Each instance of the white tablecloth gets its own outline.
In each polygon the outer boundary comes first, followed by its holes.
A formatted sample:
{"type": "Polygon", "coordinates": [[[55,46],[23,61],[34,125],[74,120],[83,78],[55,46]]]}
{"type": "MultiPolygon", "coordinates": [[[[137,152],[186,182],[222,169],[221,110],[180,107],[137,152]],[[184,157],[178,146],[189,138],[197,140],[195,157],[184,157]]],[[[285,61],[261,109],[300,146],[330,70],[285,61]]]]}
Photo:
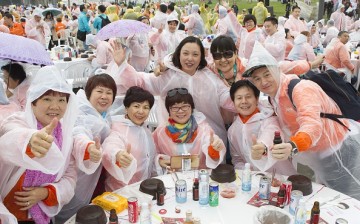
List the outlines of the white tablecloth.
{"type": "Polygon", "coordinates": [[[62,75],[67,81],[70,84],[75,88],[80,87],[84,87],[89,76],[92,72],[92,68],[90,60],[89,62],[86,58],[72,58],[72,61],[64,61],[62,60],[54,61],[54,65],[61,71],[62,75]]]}
{"type": "MultiPolygon", "coordinates": [[[[227,224],[243,223],[248,224],[253,223],[255,213],[260,209],[258,208],[247,204],[247,203],[253,195],[257,193],[260,177],[253,172],[252,179],[252,190],[248,193],[241,192],[241,180],[238,178],[232,183],[238,186],[238,191],[236,197],[231,199],[223,198],[219,195],[219,206],[215,207],[205,206],[200,206],[198,201],[192,201],[192,182],[194,175],[193,171],[186,173],[178,173],[179,179],[185,179],[187,182],[187,188],[188,192],[187,197],[187,202],[183,204],[177,204],[175,200],[175,185],[171,175],[165,175],[156,178],[162,179],[167,190],[164,206],[157,206],[156,201],[152,201],[152,223],[155,224],[161,223],[161,217],[181,218],[185,218],[185,214],[188,209],[192,210],[193,217],[199,217],[202,224],[220,223],[227,224]],[[167,213],[163,215],[158,214],[160,209],[166,209],[167,213]],[[181,213],[175,213],[175,206],[180,206],[181,210],[181,213]]],[[[360,217],[360,202],[345,195],[319,184],[313,183],[313,193],[305,197],[308,211],[310,211],[314,201],[317,200],[321,203],[334,197],[340,194],[339,198],[320,207],[321,212],[320,215],[323,219],[329,223],[335,223],[336,219],[341,217],[347,219],[351,224],[359,223],[356,217],[360,217]],[[335,205],[340,202],[345,202],[353,207],[351,208],[358,211],[358,215],[347,214],[346,212],[340,211],[335,205]]],[[[127,209],[118,215],[120,223],[128,223],[127,209]]],[[[75,216],[66,223],[67,224],[75,224],[75,216]]],[[[140,182],[131,186],[136,189],[139,189],[140,182]]],[[[277,192],[279,188],[272,188],[271,192],[277,192]]],[[[288,212],[288,206],[286,206],[283,211],[288,212]]],[[[220,192],[224,185],[225,184],[220,184],[220,192]]],[[[239,174],[242,172],[238,171],[236,172],[239,174]]]]}

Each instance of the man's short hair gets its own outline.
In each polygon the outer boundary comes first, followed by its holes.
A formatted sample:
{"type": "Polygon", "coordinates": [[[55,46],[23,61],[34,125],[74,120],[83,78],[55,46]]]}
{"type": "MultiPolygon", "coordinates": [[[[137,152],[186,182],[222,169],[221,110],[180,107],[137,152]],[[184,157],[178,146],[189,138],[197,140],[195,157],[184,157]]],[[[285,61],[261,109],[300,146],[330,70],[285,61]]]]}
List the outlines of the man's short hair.
{"type": "Polygon", "coordinates": [[[80,5],[80,10],[81,12],[84,11],[84,10],[86,7],[84,4],[82,5],[80,5]]]}
{"type": "Polygon", "coordinates": [[[103,5],[99,5],[98,8],[98,9],[101,13],[105,13],[106,9],[107,8],[103,5]]]}
{"type": "Polygon", "coordinates": [[[278,21],[277,18],[273,17],[267,17],[266,19],[265,17],[264,23],[267,21],[271,22],[273,25],[278,25],[278,21]]]}

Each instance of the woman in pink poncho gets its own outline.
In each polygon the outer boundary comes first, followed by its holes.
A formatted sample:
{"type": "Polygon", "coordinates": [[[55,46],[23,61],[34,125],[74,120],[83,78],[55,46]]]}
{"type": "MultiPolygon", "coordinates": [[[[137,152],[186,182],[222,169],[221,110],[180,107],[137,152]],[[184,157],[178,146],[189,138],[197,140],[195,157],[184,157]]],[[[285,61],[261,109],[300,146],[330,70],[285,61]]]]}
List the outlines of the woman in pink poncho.
{"type": "Polygon", "coordinates": [[[214,169],[222,162],[225,154],[225,146],[222,140],[218,136],[213,134],[213,131],[205,120],[205,116],[200,112],[194,111],[195,107],[192,96],[188,92],[186,88],[176,88],[168,91],[165,100],[165,105],[169,115],[168,122],[157,127],[153,134],[154,141],[159,155],[156,165],[160,165],[164,169],[168,166],[170,166],[170,156],[193,154],[199,155],[200,159],[199,169],[210,168],[214,169]]]}
{"type": "Polygon", "coordinates": [[[105,185],[105,189],[108,191],[113,191],[121,188],[127,185],[147,179],[156,174],[154,163],[156,155],[155,145],[153,139],[145,121],[148,118],[150,110],[154,103],[154,96],[147,91],[139,87],[133,86],[126,93],[124,100],[124,105],[126,109],[126,114],[112,117],[112,123],[110,135],[105,140],[103,143],[103,165],[108,172],[105,185]]]}

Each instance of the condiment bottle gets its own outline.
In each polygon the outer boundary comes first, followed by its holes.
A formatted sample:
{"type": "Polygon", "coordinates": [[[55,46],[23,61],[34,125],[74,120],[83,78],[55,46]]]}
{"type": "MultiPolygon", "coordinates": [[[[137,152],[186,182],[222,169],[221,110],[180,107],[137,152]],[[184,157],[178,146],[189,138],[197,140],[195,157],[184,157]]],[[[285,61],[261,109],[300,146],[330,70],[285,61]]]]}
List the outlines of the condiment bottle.
{"type": "Polygon", "coordinates": [[[317,201],[315,201],[311,211],[310,224],[317,224],[319,223],[320,213],[319,202],[317,201]]]}
{"type": "Polygon", "coordinates": [[[157,205],[160,206],[164,205],[164,198],[165,194],[163,189],[158,183],[157,188],[156,195],[157,201],[157,205]]]}
{"type": "Polygon", "coordinates": [[[275,131],[274,136],[273,144],[275,145],[276,144],[281,144],[282,142],[281,136],[279,131],[275,131]]]}
{"type": "Polygon", "coordinates": [[[109,224],[118,224],[118,217],[116,213],[116,210],[115,209],[111,209],[110,212],[109,220],[109,224]]]}
{"type": "Polygon", "coordinates": [[[284,208],[285,202],[284,204],[285,200],[285,196],[286,192],[285,187],[284,185],[281,185],[277,195],[277,207],[282,208],[284,208]]]}
{"type": "Polygon", "coordinates": [[[195,201],[199,201],[199,183],[198,178],[195,178],[194,181],[192,189],[193,196],[193,200],[195,201]]]}

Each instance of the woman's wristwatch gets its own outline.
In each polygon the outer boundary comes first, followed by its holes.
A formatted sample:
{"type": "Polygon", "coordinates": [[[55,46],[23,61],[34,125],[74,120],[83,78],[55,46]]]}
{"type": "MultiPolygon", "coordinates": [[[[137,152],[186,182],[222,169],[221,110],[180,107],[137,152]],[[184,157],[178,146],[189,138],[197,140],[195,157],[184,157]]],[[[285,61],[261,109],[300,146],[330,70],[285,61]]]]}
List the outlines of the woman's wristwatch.
{"type": "Polygon", "coordinates": [[[291,158],[297,154],[298,153],[298,149],[295,143],[291,141],[287,142],[290,143],[292,146],[291,152],[289,157],[291,158]]]}

